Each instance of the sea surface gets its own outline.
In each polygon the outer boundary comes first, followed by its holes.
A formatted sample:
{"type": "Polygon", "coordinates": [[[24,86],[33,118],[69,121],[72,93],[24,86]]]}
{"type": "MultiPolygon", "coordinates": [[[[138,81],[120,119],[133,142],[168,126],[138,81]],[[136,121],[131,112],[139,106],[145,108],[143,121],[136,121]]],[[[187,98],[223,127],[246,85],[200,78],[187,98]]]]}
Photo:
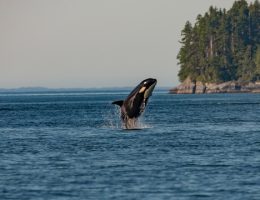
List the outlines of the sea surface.
{"type": "Polygon", "coordinates": [[[124,130],[121,125],[118,108],[110,103],[124,98],[131,92],[127,90],[93,90],[89,91],[38,92],[12,93],[4,92],[0,93],[0,200],[79,200],[88,199],[92,200],[105,199],[117,200],[130,199],[197,199],[260,200],[260,94],[221,94],[199,95],[171,95],[166,91],[156,90],[150,99],[146,110],[139,123],[139,130],[124,130]]]}

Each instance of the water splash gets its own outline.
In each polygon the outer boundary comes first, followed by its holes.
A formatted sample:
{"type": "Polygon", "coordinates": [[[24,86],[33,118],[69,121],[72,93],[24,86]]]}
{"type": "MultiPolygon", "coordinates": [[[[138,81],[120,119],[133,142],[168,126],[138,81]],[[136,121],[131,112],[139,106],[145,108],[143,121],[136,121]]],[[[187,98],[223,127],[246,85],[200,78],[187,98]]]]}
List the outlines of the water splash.
{"type": "Polygon", "coordinates": [[[111,106],[109,105],[106,110],[106,113],[103,114],[103,120],[104,122],[102,126],[101,126],[102,128],[117,129],[145,129],[152,128],[152,126],[151,125],[144,122],[143,115],[139,118],[129,119],[127,123],[127,125],[123,123],[120,116],[121,116],[121,114],[120,107],[111,106]]]}
{"type": "Polygon", "coordinates": [[[147,124],[142,120],[135,118],[131,118],[133,119],[128,119],[126,124],[125,125],[122,121],[122,125],[123,129],[142,129],[151,128],[151,126],[147,124]]]}
{"type": "Polygon", "coordinates": [[[107,107],[106,111],[103,115],[103,121],[104,121],[102,126],[100,127],[105,128],[114,129],[118,129],[122,128],[122,126],[120,116],[120,108],[118,107],[113,106],[109,105],[109,107],[107,107]]]}

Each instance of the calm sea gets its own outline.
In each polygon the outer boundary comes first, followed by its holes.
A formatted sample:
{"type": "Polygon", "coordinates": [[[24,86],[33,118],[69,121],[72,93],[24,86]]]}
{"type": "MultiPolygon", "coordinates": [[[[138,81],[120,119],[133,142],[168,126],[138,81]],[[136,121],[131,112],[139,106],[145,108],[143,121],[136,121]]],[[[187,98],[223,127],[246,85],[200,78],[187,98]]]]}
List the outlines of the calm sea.
{"type": "Polygon", "coordinates": [[[201,95],[171,95],[164,91],[155,91],[149,102],[148,107],[140,122],[140,130],[127,131],[122,129],[119,116],[119,110],[111,102],[126,97],[129,91],[100,91],[19,93],[0,93],[0,199],[35,200],[47,200],[120,199],[229,199],[237,199],[260,199],[260,94],[223,94],[201,95]]]}

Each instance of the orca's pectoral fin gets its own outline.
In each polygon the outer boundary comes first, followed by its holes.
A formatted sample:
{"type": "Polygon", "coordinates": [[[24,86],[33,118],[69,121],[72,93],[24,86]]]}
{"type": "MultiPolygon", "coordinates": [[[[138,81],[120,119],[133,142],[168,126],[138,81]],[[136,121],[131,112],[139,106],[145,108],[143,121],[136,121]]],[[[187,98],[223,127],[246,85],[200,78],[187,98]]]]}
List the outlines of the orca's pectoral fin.
{"type": "Polygon", "coordinates": [[[122,100],[118,100],[120,101],[115,101],[111,103],[117,105],[121,107],[122,106],[124,101],[122,100]]]}

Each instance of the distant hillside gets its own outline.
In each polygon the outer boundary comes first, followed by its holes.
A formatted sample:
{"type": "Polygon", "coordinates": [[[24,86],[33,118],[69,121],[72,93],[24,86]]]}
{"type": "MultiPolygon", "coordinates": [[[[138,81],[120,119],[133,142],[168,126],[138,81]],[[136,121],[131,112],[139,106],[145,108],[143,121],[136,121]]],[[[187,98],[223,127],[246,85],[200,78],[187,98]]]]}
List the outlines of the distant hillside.
{"type": "MultiPolygon", "coordinates": [[[[54,88],[36,87],[26,87],[14,88],[10,89],[0,88],[0,93],[47,93],[52,92],[50,93],[63,92],[91,92],[95,91],[102,92],[120,92],[129,91],[133,90],[133,87],[125,86],[127,87],[109,87],[91,88],[54,88]]],[[[156,87],[155,91],[167,91],[171,88],[169,87],[156,87]]]]}
{"type": "MultiPolygon", "coordinates": [[[[59,92],[76,91],[85,91],[90,90],[92,89],[78,88],[53,88],[37,87],[22,87],[18,88],[14,88],[10,89],[0,88],[0,92],[5,93],[29,93],[34,92],[38,93],[49,92],[59,92]]],[[[92,90],[94,90],[93,88],[92,90]]]]}
{"type": "Polygon", "coordinates": [[[11,88],[13,89],[0,88],[0,92],[42,92],[50,90],[48,88],[40,87],[21,87],[19,88],[11,88]]]}
{"type": "Polygon", "coordinates": [[[194,82],[211,83],[218,83],[230,81],[248,82],[260,80],[260,4],[258,0],[251,4],[249,4],[244,0],[235,1],[230,10],[221,9],[210,7],[208,12],[203,15],[198,15],[195,24],[193,25],[188,21],[181,33],[182,37],[180,41],[182,45],[177,57],[179,61],[180,69],[178,76],[181,82],[184,82],[187,78],[194,82]]]}

